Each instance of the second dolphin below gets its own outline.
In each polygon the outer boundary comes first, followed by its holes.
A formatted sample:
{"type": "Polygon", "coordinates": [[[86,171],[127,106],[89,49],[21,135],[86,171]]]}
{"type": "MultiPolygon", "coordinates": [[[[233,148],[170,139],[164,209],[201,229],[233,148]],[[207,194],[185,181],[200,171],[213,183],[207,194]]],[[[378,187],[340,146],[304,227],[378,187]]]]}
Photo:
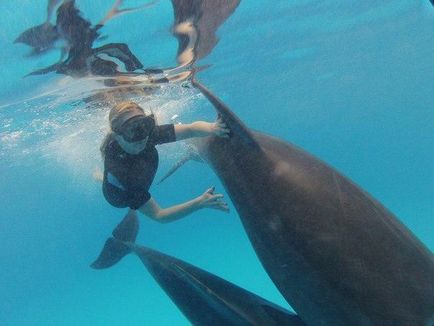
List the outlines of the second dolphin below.
{"type": "Polygon", "coordinates": [[[96,269],[108,268],[114,265],[129,253],[135,253],[159,284],[188,319],[195,325],[277,325],[300,326],[305,325],[298,316],[254,294],[216,276],[183,261],[149,248],[134,244],[136,238],[139,224],[137,214],[131,210],[113,232],[113,236],[108,239],[98,258],[91,266],[96,269]]]}

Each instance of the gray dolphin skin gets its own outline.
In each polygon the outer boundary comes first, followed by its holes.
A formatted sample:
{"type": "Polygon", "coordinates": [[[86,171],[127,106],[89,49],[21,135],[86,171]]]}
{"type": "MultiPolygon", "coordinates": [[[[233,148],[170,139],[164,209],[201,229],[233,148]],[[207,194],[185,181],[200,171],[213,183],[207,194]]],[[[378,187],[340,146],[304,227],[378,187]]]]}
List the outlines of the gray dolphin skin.
{"type": "Polygon", "coordinates": [[[237,210],[255,251],[272,280],[303,321],[310,325],[434,325],[434,260],[432,252],[427,248],[390,212],[356,185],[332,168],[306,152],[281,140],[250,130],[215,96],[197,81],[192,84],[199,89],[213,105],[231,130],[231,139],[209,137],[198,149],[203,158],[213,169],[222,182],[237,210]]]}
{"type": "Polygon", "coordinates": [[[192,324],[197,325],[277,325],[300,326],[305,325],[298,316],[258,296],[214,275],[185,262],[152,249],[136,245],[134,242],[138,232],[138,217],[134,211],[130,211],[123,220],[113,232],[113,236],[107,240],[104,247],[96,261],[90,266],[96,269],[111,267],[131,252],[135,253],[155,279],[192,324]]]}

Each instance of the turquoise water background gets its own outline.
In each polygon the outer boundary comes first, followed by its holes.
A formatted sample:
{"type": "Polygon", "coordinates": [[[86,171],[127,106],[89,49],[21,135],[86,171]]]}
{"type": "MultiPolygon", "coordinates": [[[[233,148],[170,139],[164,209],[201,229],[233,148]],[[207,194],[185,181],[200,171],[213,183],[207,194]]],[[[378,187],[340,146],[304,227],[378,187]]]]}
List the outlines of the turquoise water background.
{"type": "MultiPolygon", "coordinates": [[[[312,0],[274,1],[244,0],[219,31],[220,42],[209,56],[199,63],[212,65],[197,77],[229,105],[247,125],[294,143],[324,160],[352,179],[385,205],[432,250],[434,245],[434,9],[427,0],[376,0],[356,1],[312,0]]],[[[131,255],[109,270],[95,271],[88,266],[97,256],[106,238],[126,212],[107,205],[92,174],[102,164],[98,148],[106,130],[108,107],[87,105],[79,100],[98,84],[90,79],[74,80],[58,75],[22,78],[27,73],[55,62],[59,55],[56,51],[37,58],[25,58],[30,49],[12,42],[22,31],[44,21],[46,2],[41,0],[4,1],[0,3],[2,16],[0,35],[0,217],[0,320],[2,325],[182,325],[189,323],[135,257],[131,255]]],[[[231,203],[231,214],[202,210],[176,223],[161,225],[143,217],[137,242],[182,259],[222,277],[284,307],[289,307],[263,269],[255,255],[231,203]]],[[[177,42],[170,33],[173,17],[171,2],[163,0],[152,8],[119,17],[109,22],[102,31],[109,36],[104,42],[126,42],[146,67],[166,67],[176,65],[177,42]]],[[[193,162],[187,164],[163,184],[151,187],[151,193],[164,206],[190,199],[214,184],[221,193],[223,187],[208,166],[193,162]]],[[[164,88],[148,102],[163,123],[177,113],[180,122],[215,119],[213,109],[194,89],[173,86],[164,88]]],[[[184,143],[160,146],[160,166],[157,179],[186,151],[184,143]]],[[[112,4],[105,0],[81,0],[76,3],[87,18],[96,23],[112,4]]],[[[128,6],[142,3],[138,1],[125,1],[128,6]]]]}

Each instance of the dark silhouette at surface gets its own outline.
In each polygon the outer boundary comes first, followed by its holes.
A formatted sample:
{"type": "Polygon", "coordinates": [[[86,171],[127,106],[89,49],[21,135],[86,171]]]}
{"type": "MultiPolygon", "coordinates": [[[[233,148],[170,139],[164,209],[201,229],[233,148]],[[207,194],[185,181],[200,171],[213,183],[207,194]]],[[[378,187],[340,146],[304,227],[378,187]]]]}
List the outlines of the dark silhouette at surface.
{"type": "MultiPolygon", "coordinates": [[[[67,0],[62,3],[57,10],[56,25],[52,25],[48,22],[30,29],[22,33],[15,42],[23,43],[33,47],[33,53],[40,53],[52,48],[55,41],[60,40],[65,41],[67,45],[62,50],[62,54],[59,62],[45,68],[34,71],[29,75],[37,75],[55,72],[72,76],[77,77],[85,76],[89,74],[101,76],[112,76],[120,73],[122,68],[126,71],[131,72],[144,67],[136,56],[132,53],[127,45],[123,43],[111,43],[94,49],[93,45],[96,40],[100,38],[99,30],[104,26],[101,22],[94,26],[87,20],[83,18],[80,12],[76,6],[74,0],[67,0]],[[117,63],[113,61],[101,58],[100,55],[105,55],[119,60],[125,66],[120,68],[117,63]],[[68,58],[63,60],[66,53],[68,58]]],[[[122,12],[114,9],[122,3],[118,1],[103,21],[105,22],[122,12]]]]}
{"type": "Polygon", "coordinates": [[[123,1],[117,0],[104,19],[94,26],[82,16],[76,5],[74,0],[50,0],[47,7],[47,19],[45,23],[31,28],[22,33],[15,42],[31,46],[33,50],[32,54],[40,54],[54,48],[55,41],[62,40],[67,44],[62,49],[60,60],[49,66],[32,72],[28,75],[40,75],[52,72],[69,75],[75,77],[83,77],[87,75],[106,76],[122,76],[126,78],[144,74],[154,76],[152,82],[157,84],[172,81],[181,81],[190,77],[189,70],[194,62],[205,57],[210,53],[217,43],[216,31],[235,10],[239,4],[241,0],[172,0],[174,11],[174,20],[173,33],[177,38],[179,42],[177,58],[179,67],[160,69],[143,69],[143,65],[140,61],[130,50],[126,43],[111,43],[98,47],[94,47],[94,42],[101,39],[100,30],[107,21],[120,14],[137,10],[154,4],[156,0],[137,8],[119,9],[123,1]],[[49,22],[57,3],[61,3],[57,10],[55,26],[49,22]],[[118,62],[122,63],[123,67],[119,67],[118,62]],[[117,60],[111,60],[106,57],[110,57],[117,60]]]}

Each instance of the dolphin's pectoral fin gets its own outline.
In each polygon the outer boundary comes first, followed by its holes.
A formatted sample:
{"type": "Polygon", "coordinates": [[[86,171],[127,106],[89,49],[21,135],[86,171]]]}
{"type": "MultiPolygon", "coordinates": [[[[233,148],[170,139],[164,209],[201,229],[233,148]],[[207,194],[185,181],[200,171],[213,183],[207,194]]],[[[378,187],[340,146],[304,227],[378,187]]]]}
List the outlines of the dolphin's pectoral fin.
{"type": "Polygon", "coordinates": [[[200,162],[203,162],[202,158],[194,151],[191,149],[179,160],[173,165],[170,169],[157,183],[158,186],[160,184],[173,174],[188,161],[193,160],[200,162]]]}
{"type": "Polygon", "coordinates": [[[215,108],[219,116],[223,119],[230,130],[230,137],[234,137],[240,138],[243,142],[251,147],[251,149],[260,149],[260,147],[249,130],[242,122],[224,103],[201,84],[193,78],[192,85],[199,89],[204,96],[208,99],[215,108]]]}
{"type": "Polygon", "coordinates": [[[120,261],[123,257],[131,252],[130,246],[125,243],[134,243],[138,234],[139,224],[137,214],[131,209],[118,226],[112,232],[113,236],[108,239],[98,257],[90,266],[95,269],[102,269],[110,267],[120,261]]]}
{"type": "Polygon", "coordinates": [[[158,186],[160,184],[173,174],[182,166],[188,161],[190,160],[190,158],[189,156],[185,156],[178,161],[172,167],[157,183],[158,186]]]}

